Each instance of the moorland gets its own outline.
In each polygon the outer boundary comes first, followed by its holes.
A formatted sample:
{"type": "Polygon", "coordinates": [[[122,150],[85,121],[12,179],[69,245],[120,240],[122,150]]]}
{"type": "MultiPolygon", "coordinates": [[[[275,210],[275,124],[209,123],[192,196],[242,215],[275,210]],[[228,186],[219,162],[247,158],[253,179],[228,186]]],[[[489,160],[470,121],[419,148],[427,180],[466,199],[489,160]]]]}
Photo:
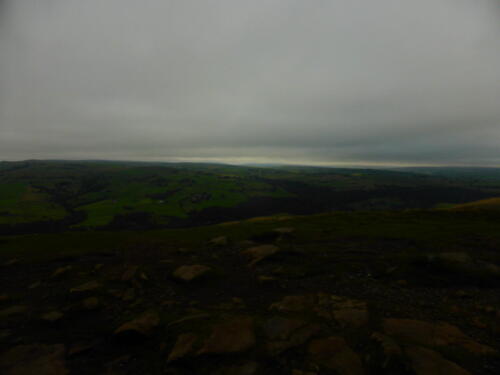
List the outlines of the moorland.
{"type": "Polygon", "coordinates": [[[328,374],[491,375],[500,373],[500,170],[492,168],[408,168],[378,169],[287,166],[236,166],[217,164],[48,161],[0,162],[0,372],[7,374],[172,374],[256,375],[263,374],[311,375],[328,374]]]}
{"type": "Polygon", "coordinates": [[[252,167],[217,164],[44,161],[0,162],[0,230],[4,233],[98,228],[121,229],[164,227],[188,227],[283,213],[294,214],[309,214],[343,210],[373,210],[422,209],[480,200],[500,195],[500,169],[420,168],[399,170],[349,169],[292,166],[270,167],[252,167]]]}

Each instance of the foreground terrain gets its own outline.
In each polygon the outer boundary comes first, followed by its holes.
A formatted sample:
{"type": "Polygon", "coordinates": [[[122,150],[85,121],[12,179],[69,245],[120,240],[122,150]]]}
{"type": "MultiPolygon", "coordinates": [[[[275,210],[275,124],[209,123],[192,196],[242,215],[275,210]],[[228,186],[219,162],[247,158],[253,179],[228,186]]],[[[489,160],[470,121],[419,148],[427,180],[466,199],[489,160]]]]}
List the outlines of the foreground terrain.
{"type": "Polygon", "coordinates": [[[329,374],[500,374],[500,213],[496,210],[470,209],[470,205],[465,208],[435,210],[348,212],[307,216],[275,216],[194,228],[139,231],[77,231],[57,233],[0,236],[0,372],[7,374],[212,374],[235,375],[281,374],[300,375],[329,374]]]}

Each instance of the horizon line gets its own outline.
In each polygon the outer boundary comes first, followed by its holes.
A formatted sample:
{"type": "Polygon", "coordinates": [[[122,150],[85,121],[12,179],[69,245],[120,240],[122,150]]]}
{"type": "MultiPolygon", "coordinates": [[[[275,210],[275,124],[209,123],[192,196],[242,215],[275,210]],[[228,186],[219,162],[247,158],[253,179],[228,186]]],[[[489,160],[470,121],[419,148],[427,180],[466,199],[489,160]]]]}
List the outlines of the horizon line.
{"type": "Polygon", "coordinates": [[[177,164],[181,163],[190,164],[217,164],[233,166],[251,166],[262,167],[266,166],[283,167],[313,167],[336,168],[368,168],[372,169],[381,168],[472,168],[482,168],[499,169],[500,165],[468,164],[424,163],[372,163],[350,162],[296,162],[296,163],[272,161],[258,161],[238,162],[216,158],[172,158],[168,160],[127,159],[101,158],[50,158],[42,159],[33,158],[29,159],[22,159],[0,160],[0,163],[44,162],[96,162],[139,163],[162,164],[177,164]]]}

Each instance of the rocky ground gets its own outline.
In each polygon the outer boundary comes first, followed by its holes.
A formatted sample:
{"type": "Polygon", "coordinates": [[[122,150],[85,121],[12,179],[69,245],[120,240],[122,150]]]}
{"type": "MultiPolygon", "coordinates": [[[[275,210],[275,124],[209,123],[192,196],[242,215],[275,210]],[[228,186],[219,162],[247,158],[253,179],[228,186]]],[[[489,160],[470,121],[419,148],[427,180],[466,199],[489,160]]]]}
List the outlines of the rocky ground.
{"type": "Polygon", "coordinates": [[[234,238],[228,226],[224,235],[215,237],[198,246],[184,248],[168,243],[74,256],[59,256],[43,262],[11,257],[1,264],[0,315],[0,373],[8,375],[33,374],[41,375],[78,374],[201,374],[242,375],[275,374],[300,375],[338,374],[410,374],[425,375],[500,374],[500,320],[499,269],[494,263],[477,262],[465,251],[444,252],[424,257],[407,268],[398,256],[409,244],[381,238],[369,241],[356,237],[331,240],[312,236],[305,242],[303,233],[297,237],[297,227],[274,223],[264,232],[246,239],[234,238]],[[432,275],[444,269],[472,275],[461,282],[446,282],[454,273],[432,275]],[[426,274],[433,283],[420,282],[426,274]]]}

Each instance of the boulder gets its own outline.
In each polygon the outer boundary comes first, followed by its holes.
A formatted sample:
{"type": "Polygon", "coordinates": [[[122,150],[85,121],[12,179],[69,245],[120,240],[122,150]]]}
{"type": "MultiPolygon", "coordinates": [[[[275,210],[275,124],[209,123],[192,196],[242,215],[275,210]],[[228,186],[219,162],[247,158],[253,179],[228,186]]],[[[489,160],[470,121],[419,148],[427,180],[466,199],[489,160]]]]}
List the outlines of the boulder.
{"type": "Polygon", "coordinates": [[[6,266],[10,266],[15,265],[19,263],[19,259],[15,258],[11,259],[7,261],[2,265],[6,266]]]}
{"type": "Polygon", "coordinates": [[[173,272],[173,277],[181,281],[190,282],[201,278],[207,275],[212,269],[208,266],[196,264],[198,265],[185,265],[178,268],[173,272]]]}
{"type": "Polygon", "coordinates": [[[123,301],[128,302],[135,300],[136,296],[136,292],[134,288],[129,288],[123,292],[120,296],[120,297],[123,301]]]}
{"type": "Polygon", "coordinates": [[[260,246],[252,247],[243,251],[242,254],[250,258],[249,266],[252,267],[263,260],[272,256],[280,251],[280,248],[274,245],[262,245],[260,246]]]}
{"type": "Polygon", "coordinates": [[[438,353],[432,350],[420,347],[410,346],[405,351],[410,360],[413,369],[416,375],[440,375],[444,374],[449,375],[470,375],[470,373],[452,362],[444,358],[438,353]]]}
{"type": "Polygon", "coordinates": [[[136,265],[130,265],[126,267],[121,277],[122,282],[123,281],[126,282],[132,281],[138,272],[139,267],[136,265]]]}
{"type": "Polygon", "coordinates": [[[282,312],[299,312],[308,310],[316,303],[314,295],[298,295],[296,296],[288,296],[284,297],[281,301],[271,304],[270,310],[274,310],[282,312]]]}
{"type": "Polygon", "coordinates": [[[96,297],[91,297],[87,298],[82,302],[83,306],[86,310],[95,310],[99,308],[100,304],[99,299],[96,297]]]}
{"type": "Polygon", "coordinates": [[[367,324],[369,319],[369,314],[366,302],[323,293],[293,296],[285,296],[281,301],[274,303],[270,306],[270,310],[276,310],[282,312],[297,312],[306,311],[315,313],[319,317],[327,319],[335,319],[342,327],[358,328],[367,324]]]}
{"type": "Polygon", "coordinates": [[[65,276],[71,271],[73,270],[73,267],[70,265],[58,268],[52,273],[51,278],[55,279],[57,278],[61,278],[65,276]]]}
{"type": "Polygon", "coordinates": [[[222,354],[243,352],[254,346],[256,341],[254,330],[254,318],[247,316],[240,316],[218,324],[213,327],[211,335],[205,342],[198,354],[222,354]]]}
{"type": "Polygon", "coordinates": [[[273,317],[266,321],[263,326],[263,330],[268,340],[266,347],[268,354],[273,355],[277,355],[284,351],[294,347],[302,345],[318,332],[320,331],[320,326],[313,324],[308,324],[307,322],[297,319],[293,319],[281,317],[273,317]]]}
{"type": "Polygon", "coordinates": [[[306,322],[302,320],[282,317],[272,317],[265,322],[262,328],[267,338],[271,340],[285,340],[289,338],[292,332],[296,331],[297,329],[306,325],[306,322]]]}
{"type": "Polygon", "coordinates": [[[400,346],[396,341],[389,337],[379,332],[374,332],[370,338],[375,341],[380,347],[383,355],[383,359],[382,368],[387,368],[390,363],[398,361],[403,357],[403,352],[400,346]]]}
{"type": "Polygon", "coordinates": [[[69,348],[68,353],[67,352],[68,357],[78,356],[79,355],[87,352],[91,350],[100,344],[100,339],[95,339],[97,340],[90,341],[78,342],[74,344],[69,348]]]}
{"type": "Polygon", "coordinates": [[[369,316],[367,310],[355,309],[340,309],[338,310],[334,310],[333,313],[335,319],[341,326],[345,327],[349,327],[358,328],[363,326],[367,324],[369,316]]]}
{"type": "Polygon", "coordinates": [[[115,335],[130,333],[138,334],[143,336],[147,336],[151,334],[154,330],[154,329],[158,327],[160,323],[160,318],[157,312],[149,311],[144,313],[138,317],[122,325],[115,331],[115,335]]]}
{"type": "Polygon", "coordinates": [[[500,278],[500,267],[495,264],[473,259],[471,256],[464,252],[443,252],[445,253],[431,254],[427,255],[426,261],[435,268],[434,272],[440,272],[444,271],[453,275],[453,273],[458,280],[465,278],[477,282],[488,283],[492,279],[496,279],[500,278]]]}
{"type": "Polygon", "coordinates": [[[472,259],[467,253],[463,252],[444,252],[442,253],[429,255],[428,257],[430,261],[432,261],[437,260],[445,263],[454,264],[465,264],[472,263],[472,259]]]}
{"type": "Polygon", "coordinates": [[[430,347],[458,346],[467,351],[474,354],[495,354],[496,352],[493,348],[478,343],[467,336],[457,327],[444,322],[432,323],[417,320],[407,319],[385,319],[383,326],[386,334],[401,342],[415,344],[430,347]]]}
{"type": "Polygon", "coordinates": [[[59,311],[52,311],[47,313],[42,316],[42,320],[52,323],[56,322],[60,320],[64,317],[64,314],[59,311]]]}
{"type": "Polygon", "coordinates": [[[213,306],[213,308],[220,310],[234,310],[241,309],[245,308],[245,304],[243,300],[237,297],[233,297],[232,299],[226,302],[223,302],[213,306]]]}
{"type": "Polygon", "coordinates": [[[260,283],[264,284],[265,283],[272,283],[277,281],[278,280],[276,277],[265,275],[259,275],[257,279],[259,282],[260,283]]]}
{"type": "Polygon", "coordinates": [[[318,306],[317,310],[319,315],[335,319],[340,325],[345,326],[358,327],[365,324],[368,319],[368,311],[366,302],[349,298],[343,296],[331,295],[323,293],[318,293],[318,306]]]}
{"type": "Polygon", "coordinates": [[[228,243],[228,238],[225,236],[220,236],[215,238],[214,238],[209,241],[209,244],[213,246],[226,246],[228,243]]]}
{"type": "Polygon", "coordinates": [[[70,292],[73,293],[83,293],[93,291],[100,288],[101,286],[101,284],[96,281],[91,281],[70,289],[70,292]]]}
{"type": "Polygon", "coordinates": [[[340,337],[333,336],[327,338],[314,340],[310,343],[308,351],[311,358],[314,362],[331,370],[335,370],[338,375],[363,375],[364,373],[362,363],[359,357],[347,344],[344,339],[340,337]]]}
{"type": "Polygon", "coordinates": [[[198,340],[198,336],[193,333],[184,333],[179,336],[172,350],[169,355],[168,360],[167,358],[167,363],[180,359],[194,352],[195,346],[198,340]]]}
{"type": "Polygon", "coordinates": [[[100,263],[98,264],[96,264],[94,268],[94,271],[98,271],[102,269],[104,266],[104,264],[100,263]]]}
{"type": "Polygon", "coordinates": [[[33,283],[27,288],[32,289],[34,289],[39,287],[40,285],[41,287],[41,281],[37,281],[33,283]]]}

